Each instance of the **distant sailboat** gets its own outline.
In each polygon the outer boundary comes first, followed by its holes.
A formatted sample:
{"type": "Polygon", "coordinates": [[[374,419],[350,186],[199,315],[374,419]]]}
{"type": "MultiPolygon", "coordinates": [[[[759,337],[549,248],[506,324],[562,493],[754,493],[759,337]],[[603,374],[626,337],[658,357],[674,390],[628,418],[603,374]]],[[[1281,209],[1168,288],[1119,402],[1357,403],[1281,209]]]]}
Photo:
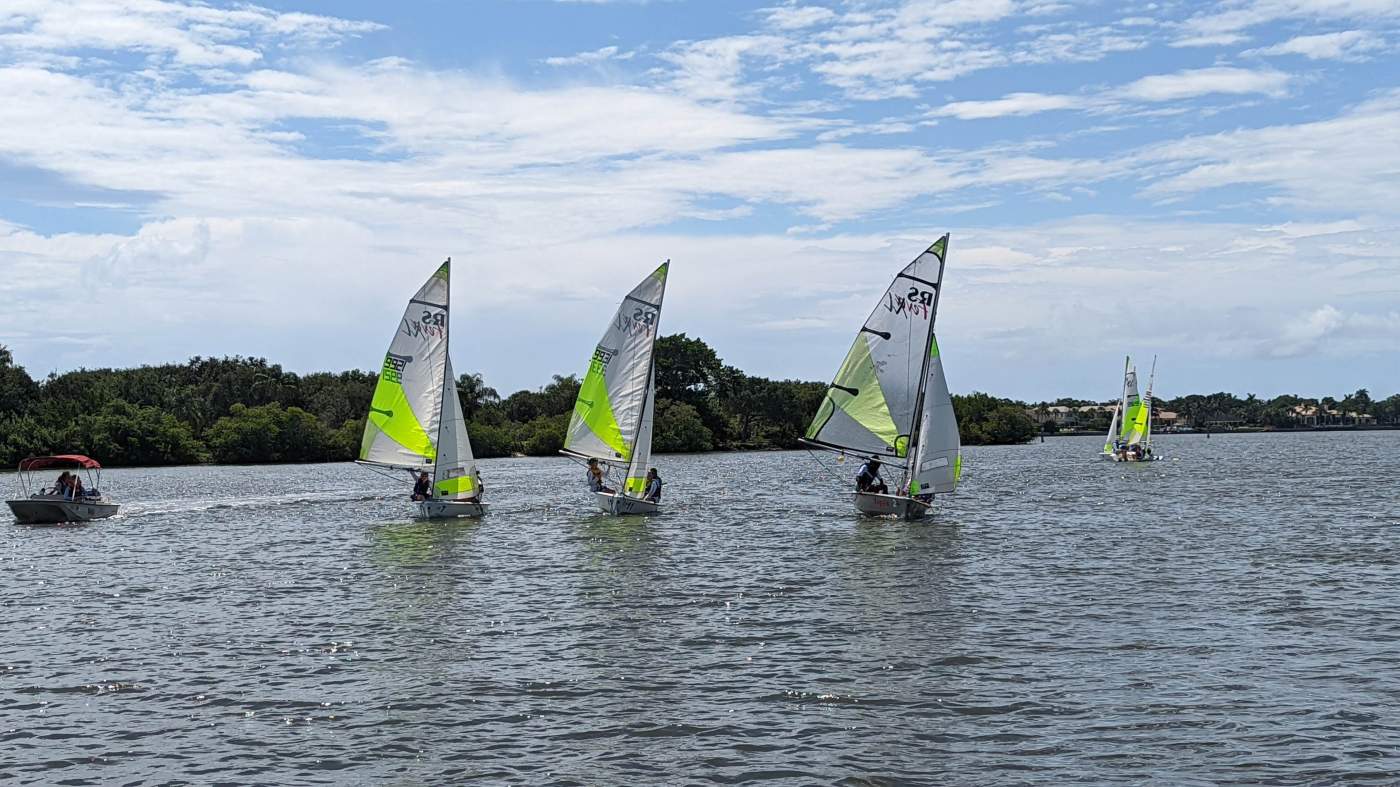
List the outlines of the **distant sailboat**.
{"type": "Polygon", "coordinates": [[[1152,387],[1155,376],[1155,356],[1145,397],[1139,396],[1136,371],[1129,356],[1125,361],[1123,388],[1121,401],[1115,408],[1102,453],[1102,457],[1116,461],[1149,461],[1154,459],[1151,446],[1151,425],[1152,387]]]}
{"type": "Polygon", "coordinates": [[[639,284],[624,299],[593,354],[575,404],[562,453],[582,459],[591,459],[625,469],[623,486],[615,491],[594,492],[598,509],[611,514],[645,514],[659,511],[658,502],[645,499],[654,414],[655,363],[654,350],[670,261],[665,262],[639,284]]]}
{"type": "Polygon", "coordinates": [[[450,258],[444,262],[411,299],[385,357],[366,422],[358,463],[392,469],[432,473],[432,484],[426,498],[418,502],[420,518],[476,517],[485,514],[480,477],[473,458],[449,353],[450,258]]]}
{"type": "Polygon", "coordinates": [[[838,453],[874,457],[901,470],[901,479],[895,495],[856,491],[854,500],[857,510],[869,515],[892,515],[911,520],[925,517],[935,493],[949,493],[955,490],[961,474],[960,437],[934,331],[949,236],[945,235],[899,272],[872,314],[863,325],[819,408],[803,442],[838,453]]]}

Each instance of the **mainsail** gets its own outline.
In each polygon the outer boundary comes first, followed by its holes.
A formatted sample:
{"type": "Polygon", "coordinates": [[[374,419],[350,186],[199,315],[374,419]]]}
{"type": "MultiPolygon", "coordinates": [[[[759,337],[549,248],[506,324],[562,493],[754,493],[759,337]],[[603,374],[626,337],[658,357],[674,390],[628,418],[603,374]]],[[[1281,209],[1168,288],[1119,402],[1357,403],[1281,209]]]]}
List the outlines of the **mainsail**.
{"type": "Polygon", "coordinates": [[[945,234],[898,274],[859,332],[805,435],[808,443],[835,450],[905,460],[905,479],[911,494],[953,491],[961,471],[959,436],[935,335],[933,331],[948,242],[945,234]]]}
{"type": "Polygon", "coordinates": [[[447,340],[450,261],[443,263],[411,299],[386,355],[373,396],[358,458],[361,462],[401,468],[429,469],[438,457],[439,429],[443,416],[443,385],[448,365],[447,340]]]}
{"type": "Polygon", "coordinates": [[[1122,445],[1131,446],[1142,442],[1147,433],[1148,423],[1148,408],[1138,391],[1136,369],[1130,367],[1125,375],[1123,404],[1123,419],[1119,439],[1122,445]]]}
{"type": "Polygon", "coordinates": [[[653,354],[670,261],[660,266],[625,297],[595,350],[579,392],[564,444],[564,451],[573,454],[628,466],[626,490],[640,496],[650,452],[654,373],[653,354]]]}

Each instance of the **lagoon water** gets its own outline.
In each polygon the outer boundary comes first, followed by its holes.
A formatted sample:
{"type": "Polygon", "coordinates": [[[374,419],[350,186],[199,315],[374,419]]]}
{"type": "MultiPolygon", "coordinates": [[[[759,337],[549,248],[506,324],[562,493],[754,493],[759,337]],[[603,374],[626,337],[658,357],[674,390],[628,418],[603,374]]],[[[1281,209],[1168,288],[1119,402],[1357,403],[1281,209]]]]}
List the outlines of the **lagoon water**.
{"type": "Polygon", "coordinates": [[[1169,461],[1125,467],[1096,459],[1097,439],[1063,437],[1025,446],[968,449],[964,485],[925,523],[858,519],[824,468],[803,452],[657,457],[667,483],[667,513],[648,520],[594,515],[577,466],[561,458],[483,461],[492,514],[481,522],[414,523],[402,487],[354,465],[114,470],[105,477],[124,514],[96,525],[39,528],[0,523],[0,779],[9,784],[300,783],[313,784],[582,783],[1105,784],[1396,784],[1400,770],[1400,433],[1163,436],[1158,445],[1169,461]]]}

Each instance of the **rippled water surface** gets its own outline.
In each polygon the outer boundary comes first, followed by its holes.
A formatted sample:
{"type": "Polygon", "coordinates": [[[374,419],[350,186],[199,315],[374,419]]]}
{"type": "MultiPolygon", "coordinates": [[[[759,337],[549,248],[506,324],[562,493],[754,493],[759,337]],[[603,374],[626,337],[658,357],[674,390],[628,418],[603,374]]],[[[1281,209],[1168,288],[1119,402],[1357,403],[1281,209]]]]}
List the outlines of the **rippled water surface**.
{"type": "Polygon", "coordinates": [[[969,449],[963,487],[922,524],[860,519],[821,466],[803,452],[659,457],[669,505],[662,517],[619,519],[594,514],[577,466],[561,458],[484,461],[491,514],[481,522],[414,523],[402,487],[354,465],[109,470],[105,484],[125,505],[120,517],[84,527],[0,526],[0,779],[9,784],[272,783],[732,783],[763,780],[844,784],[1199,783],[1397,783],[1400,774],[1400,432],[1355,434],[1178,436],[1159,441],[1169,461],[1131,467],[1098,461],[1096,439],[1062,438],[1021,447],[969,449]]]}

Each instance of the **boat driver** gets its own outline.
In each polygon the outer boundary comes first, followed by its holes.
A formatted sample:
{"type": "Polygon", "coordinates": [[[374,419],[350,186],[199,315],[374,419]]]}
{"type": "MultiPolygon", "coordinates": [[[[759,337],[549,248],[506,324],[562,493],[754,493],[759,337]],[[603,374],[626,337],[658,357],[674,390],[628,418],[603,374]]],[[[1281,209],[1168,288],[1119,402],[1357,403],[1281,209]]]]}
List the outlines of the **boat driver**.
{"type": "Polygon", "coordinates": [[[856,476],[856,491],[877,494],[888,494],[887,486],[879,475],[881,463],[877,457],[871,456],[856,476]]]}

